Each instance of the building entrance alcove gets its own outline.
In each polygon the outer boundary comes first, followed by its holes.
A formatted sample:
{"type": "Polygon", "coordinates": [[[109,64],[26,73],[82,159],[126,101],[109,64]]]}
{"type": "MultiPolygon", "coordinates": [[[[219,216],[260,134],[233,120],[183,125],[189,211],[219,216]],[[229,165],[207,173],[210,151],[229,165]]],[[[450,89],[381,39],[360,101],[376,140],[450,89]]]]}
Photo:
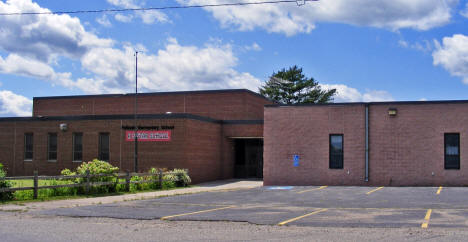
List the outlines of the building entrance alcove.
{"type": "Polygon", "coordinates": [[[234,178],[263,178],[263,138],[239,138],[234,140],[235,150],[235,163],[234,178]]]}

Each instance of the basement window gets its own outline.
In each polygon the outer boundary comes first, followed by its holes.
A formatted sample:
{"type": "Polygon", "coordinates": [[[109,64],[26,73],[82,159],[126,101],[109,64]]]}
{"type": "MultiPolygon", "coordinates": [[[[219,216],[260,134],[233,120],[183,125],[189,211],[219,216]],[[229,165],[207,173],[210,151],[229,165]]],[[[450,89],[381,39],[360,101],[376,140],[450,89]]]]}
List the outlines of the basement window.
{"type": "Polygon", "coordinates": [[[343,169],[343,135],[341,134],[331,134],[329,138],[329,168],[332,169],[343,169]]]}
{"type": "Polygon", "coordinates": [[[460,169],[460,138],[459,133],[445,133],[444,138],[444,144],[445,148],[444,153],[444,168],[447,169],[460,169]]]}

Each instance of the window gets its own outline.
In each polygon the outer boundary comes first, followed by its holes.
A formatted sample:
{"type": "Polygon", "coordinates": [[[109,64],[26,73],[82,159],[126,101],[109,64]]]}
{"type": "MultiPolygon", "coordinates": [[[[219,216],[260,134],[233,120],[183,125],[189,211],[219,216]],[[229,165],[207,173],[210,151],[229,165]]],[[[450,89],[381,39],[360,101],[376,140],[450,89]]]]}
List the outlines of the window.
{"type": "Polygon", "coordinates": [[[445,166],[444,164],[445,169],[460,169],[460,140],[459,133],[445,133],[444,137],[445,149],[444,154],[445,166]]]}
{"type": "Polygon", "coordinates": [[[331,134],[329,139],[330,143],[329,150],[329,168],[332,169],[343,169],[343,135],[341,134],[331,134]]]}
{"type": "Polygon", "coordinates": [[[49,133],[48,136],[48,151],[47,149],[48,154],[47,156],[49,161],[56,161],[57,159],[57,133],[49,133]]]}
{"type": "Polygon", "coordinates": [[[24,138],[24,160],[31,161],[33,160],[33,134],[31,133],[25,133],[24,138]]]}
{"type": "Polygon", "coordinates": [[[105,161],[109,161],[109,133],[100,133],[99,136],[99,159],[105,161]]]}
{"type": "Polygon", "coordinates": [[[83,145],[82,140],[83,134],[81,133],[73,133],[73,161],[82,161],[83,145]]]}

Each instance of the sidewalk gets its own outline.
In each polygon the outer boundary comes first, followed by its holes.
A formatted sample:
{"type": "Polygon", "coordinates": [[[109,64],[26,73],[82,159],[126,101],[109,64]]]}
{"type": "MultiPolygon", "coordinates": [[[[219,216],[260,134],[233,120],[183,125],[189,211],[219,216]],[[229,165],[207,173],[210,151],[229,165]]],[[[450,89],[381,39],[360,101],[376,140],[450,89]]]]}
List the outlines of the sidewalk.
{"type": "Polygon", "coordinates": [[[38,202],[31,202],[20,205],[12,204],[0,205],[0,211],[25,211],[71,207],[83,206],[97,204],[106,204],[134,200],[149,199],[164,196],[170,196],[194,193],[231,190],[248,189],[262,186],[264,181],[254,180],[245,180],[231,179],[229,180],[224,180],[197,184],[196,187],[185,188],[170,190],[148,192],[144,192],[135,194],[127,194],[123,195],[99,197],[61,200],[38,202]]]}

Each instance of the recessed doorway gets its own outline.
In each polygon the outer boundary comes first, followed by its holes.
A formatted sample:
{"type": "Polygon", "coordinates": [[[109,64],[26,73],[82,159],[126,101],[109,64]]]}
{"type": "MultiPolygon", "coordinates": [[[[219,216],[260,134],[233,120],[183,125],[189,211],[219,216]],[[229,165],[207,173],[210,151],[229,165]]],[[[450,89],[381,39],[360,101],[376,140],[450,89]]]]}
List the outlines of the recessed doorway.
{"type": "Polygon", "coordinates": [[[235,139],[235,169],[234,174],[235,178],[263,178],[263,139],[259,138],[246,138],[242,139],[235,139]]]}

